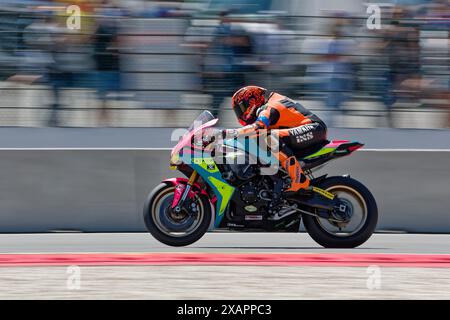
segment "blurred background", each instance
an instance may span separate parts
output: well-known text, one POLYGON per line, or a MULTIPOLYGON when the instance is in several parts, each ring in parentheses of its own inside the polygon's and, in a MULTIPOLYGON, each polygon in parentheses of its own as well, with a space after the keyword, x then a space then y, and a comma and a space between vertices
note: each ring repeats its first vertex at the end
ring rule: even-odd
POLYGON ((230 109, 230 96, 240 87, 251 84, 262 86, 299 100, 325 120, 332 127, 369 128, 376 127, 415 128, 448 128, 450 124, 450 87, 449 51, 450 3, 444 0, 406 0, 375 3, 380 7, 381 24, 379 29, 368 28, 373 22, 366 10, 373 3, 360 0, 339 1, 335 0, 305 1, 283 0, 194 0, 188 1, 94 0, 0 0, 0 126, 44 127, 48 126, 71 127, 167 127, 188 126, 201 109, 209 109, 219 116, 223 126, 238 126, 230 109), (80 7, 80 28, 70 29, 71 14, 66 10, 72 4, 80 7))

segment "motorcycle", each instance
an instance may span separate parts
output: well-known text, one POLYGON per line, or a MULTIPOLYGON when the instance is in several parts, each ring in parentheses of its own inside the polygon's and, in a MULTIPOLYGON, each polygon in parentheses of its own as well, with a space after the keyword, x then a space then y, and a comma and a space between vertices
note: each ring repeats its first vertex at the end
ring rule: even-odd
POLYGON ((239 231, 286 232, 299 232, 301 220, 307 232, 317 243, 326 248, 355 248, 369 239, 376 227, 378 216, 376 201, 370 191, 361 183, 347 175, 328 177, 327 174, 315 177, 314 173, 328 162, 351 154, 364 144, 343 140, 325 141, 295 152, 304 174, 310 179, 310 186, 297 192, 283 193, 290 185, 289 175, 281 168, 269 171, 276 166, 260 148, 249 148, 247 143, 237 143, 235 139, 225 139, 217 143, 205 138, 207 130, 213 130, 218 120, 208 111, 203 111, 198 117, 172 150, 170 164, 172 169, 177 170, 187 176, 163 180, 148 196, 144 205, 144 218, 147 229, 160 242, 172 246, 186 246, 197 241, 209 230, 221 229, 239 231), (236 163, 236 159, 246 159, 243 161, 236 163))

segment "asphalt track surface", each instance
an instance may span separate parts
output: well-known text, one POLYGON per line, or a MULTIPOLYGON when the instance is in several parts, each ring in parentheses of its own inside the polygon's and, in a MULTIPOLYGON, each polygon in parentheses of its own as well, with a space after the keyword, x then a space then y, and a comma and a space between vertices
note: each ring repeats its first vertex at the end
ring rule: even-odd
POLYGON ((216 299, 221 301, 231 299, 261 299, 265 300, 282 299, 450 299, 450 268, 399 268, 311 267, 225 266, 164 266, 82 267, 78 269, 79 281, 73 281, 73 268, 61 267, 0 267, 0 299, 216 299))
POLYGON ((307 234, 221 233, 208 233, 198 242, 186 248, 173 248, 162 245, 146 233, 82 234, 0 234, 0 299, 242 299, 450 299, 450 274, 449 235, 383 234, 376 234, 365 244, 358 249, 340 250, 323 249, 313 242, 307 234), (331 257, 334 263, 261 263, 265 259, 277 257, 278 261, 308 257, 313 260, 331 257), (129 263, 130 259, 120 262, 126 252, 133 258, 145 256, 155 258, 162 257, 164 263, 129 263), (102 259, 115 254, 120 263, 86 263, 80 256, 86 256, 90 259, 102 259), (19 260, 41 259, 51 256, 55 264, 16 264, 19 260), (422 265, 411 264, 412 258, 429 260, 440 259, 445 263, 422 265), (385 265, 385 261, 391 257, 409 260, 404 264, 385 265), (197 263, 221 255, 226 263, 197 263), (250 263, 230 263, 230 257, 243 256, 250 263), (348 264, 335 263, 340 259, 354 260, 348 264), (172 259, 188 256, 184 260, 167 263, 172 259), (4 263, 9 257, 16 262, 12 264, 4 263), (71 256, 79 257, 71 260, 64 260, 71 256), (366 263, 354 264, 367 258, 366 263), (189 260, 196 256, 201 260, 189 260))
POLYGON ((162 253, 166 252, 199 253, 311 253, 315 254, 326 253, 332 253, 417 254, 450 254, 450 235, 434 234, 375 234, 363 245, 354 249, 325 249, 317 244, 305 233, 247 233, 213 232, 207 234, 199 241, 187 247, 170 247, 160 243, 147 233, 58 233, 36 234, 0 234, 0 254, 13 253, 82 253, 95 252, 112 253, 116 252, 125 253, 162 253))

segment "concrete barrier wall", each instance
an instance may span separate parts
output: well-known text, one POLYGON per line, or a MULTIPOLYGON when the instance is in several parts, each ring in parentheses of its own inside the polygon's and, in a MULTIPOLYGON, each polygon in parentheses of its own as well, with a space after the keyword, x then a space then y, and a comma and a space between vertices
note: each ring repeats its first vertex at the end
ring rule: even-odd
MULTIPOLYGON (((168 150, 28 150, 0 150, 0 232, 44 232, 52 230, 111 231, 145 231, 142 216, 142 206, 146 196, 163 178, 182 174, 168 170, 168 150)), ((332 162, 321 171, 333 174, 348 174, 364 183, 372 191, 378 203, 380 215, 378 230, 402 230, 410 232, 431 232, 450 233, 450 171, 448 167, 450 160, 450 152, 440 151, 358 151, 352 156, 332 162)))

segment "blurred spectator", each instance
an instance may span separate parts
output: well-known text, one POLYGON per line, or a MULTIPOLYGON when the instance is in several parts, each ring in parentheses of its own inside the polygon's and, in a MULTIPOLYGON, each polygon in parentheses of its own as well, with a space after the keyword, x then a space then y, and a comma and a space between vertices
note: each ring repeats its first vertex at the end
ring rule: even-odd
POLYGON ((432 39, 427 39, 422 41, 423 45, 422 51, 424 56, 422 63, 427 71, 422 80, 420 89, 424 98, 439 101, 438 106, 447 110, 448 112, 445 123, 446 127, 450 128, 450 66, 449 62, 450 50, 450 7, 447 1, 441 0, 427 6, 425 16, 420 18, 427 20, 426 27, 427 31, 432 33, 436 38, 432 39))
MULTIPOLYGON (((348 25, 348 20, 344 18, 338 18, 332 26, 330 34, 332 38, 328 46, 328 51, 324 58, 330 64, 331 70, 326 88, 328 93, 327 102, 327 106, 334 112, 338 111, 343 103, 349 99, 354 87, 355 75, 353 62, 350 55, 353 54, 355 46, 354 40, 343 37, 345 35, 344 28, 348 25)), ((333 123, 329 123, 330 127, 333 123)))
POLYGON ((108 106, 107 102, 109 93, 117 94, 120 89, 120 74, 118 30, 117 21, 114 17, 120 16, 120 10, 109 4, 108 1, 104 1, 102 7, 95 12, 98 16, 97 25, 93 43, 95 51, 94 55, 97 72, 96 82, 97 90, 101 103, 101 108, 99 112, 98 121, 99 125, 108 125, 110 122, 110 115, 108 111, 108 106))
POLYGON ((207 92, 213 96, 212 101, 212 112, 217 118, 221 104, 225 99, 231 97, 234 92, 245 84, 245 73, 253 69, 247 64, 245 59, 252 55, 253 50, 250 36, 240 27, 232 24, 226 13, 222 13, 220 17, 220 23, 213 35, 213 39, 209 47, 206 51, 204 66, 203 84, 207 92))
POLYGON ((244 25, 251 38, 252 48, 251 56, 245 57, 245 63, 248 69, 254 72, 246 74, 246 81, 251 84, 269 88, 274 91, 287 92, 289 89, 283 81, 283 77, 293 70, 292 68, 298 61, 288 66, 289 57, 287 54, 288 41, 294 38, 290 36, 290 32, 284 28, 283 21, 283 17, 278 17, 275 15, 260 18, 244 25))
POLYGON ((330 110, 330 116, 326 121, 329 126, 333 125, 333 118, 340 110, 341 105, 349 99, 354 87, 355 78, 354 65, 351 57, 356 46, 354 41, 345 37, 345 28, 348 24, 348 20, 343 17, 337 17, 332 21, 329 33, 329 38, 320 40, 316 48, 316 54, 315 59, 318 63, 308 70, 314 75, 321 78, 318 86, 313 86, 311 90, 316 90, 319 92, 325 92, 325 103, 330 110))
POLYGON ((388 59, 388 69, 386 73, 385 82, 384 102, 388 110, 388 123, 392 128, 394 125, 392 115, 393 104, 411 97, 418 98, 414 94, 415 88, 420 81, 420 59, 419 30, 414 26, 408 26, 401 21, 407 17, 405 9, 399 6, 394 9, 390 28, 386 31, 386 44, 384 47, 384 52, 388 59))
POLYGON ((51 47, 51 36, 54 26, 52 22, 52 11, 38 11, 38 17, 29 21, 29 23, 24 29, 22 33, 22 45, 20 49, 15 52, 20 60, 18 67, 17 74, 11 76, 8 80, 26 84, 37 83, 48 83, 48 69, 53 61, 50 53, 51 47))
POLYGON ((59 111, 62 101, 62 93, 64 89, 83 88, 91 88, 95 82, 95 75, 93 71, 95 67, 93 56, 92 36, 94 27, 93 19, 91 10, 87 8, 83 13, 80 30, 66 28, 66 21, 67 17, 65 13, 59 15, 52 36, 52 48, 53 62, 49 69, 49 73, 50 83, 52 87, 53 95, 52 113, 49 119, 49 126, 60 126, 59 111))
MULTIPOLYGON (((367 30, 365 15, 361 18, 361 2, 347 7, 354 12, 330 16, 331 5, 324 3, 314 9, 289 1, 277 2, 275 10, 269 1, 213 1, 209 3, 178 2, 128 1, 122 10, 115 7, 124 3, 116 0, 55 0, 50 2, 16 0, 10 7, 0 7, 0 78, 8 80, 0 92, 5 96, 0 107, 7 114, 20 114, 16 123, 36 123, 21 119, 35 113, 13 109, 18 105, 27 107, 50 103, 45 95, 35 95, 31 86, 17 87, 16 81, 22 84, 40 83, 49 85, 52 99, 49 125, 60 125, 60 112, 64 107, 85 108, 86 104, 69 90, 90 88, 97 93, 98 101, 88 101, 100 106, 97 116, 98 125, 111 125, 111 109, 120 89, 124 107, 116 111, 123 125, 134 125, 142 119, 138 112, 161 115, 161 110, 142 110, 146 107, 166 110, 169 118, 162 117, 152 125, 169 125, 187 117, 185 112, 179 112, 181 118, 173 117, 177 107, 199 107, 208 96, 212 97, 211 108, 217 117, 221 104, 240 87, 247 84, 259 85, 311 100, 313 108, 326 105, 330 116, 341 113, 350 99, 357 99, 369 113, 359 112, 343 119, 346 125, 368 125, 367 117, 380 114, 379 102, 385 105, 389 126, 409 126, 416 117, 420 126, 438 127, 445 117, 435 117, 432 112, 449 113, 447 126, 450 126, 449 61, 449 6, 446 0, 414 1, 416 5, 401 5, 382 4, 382 25, 380 30, 367 30), (66 25, 66 7, 70 4, 80 5, 82 12, 81 30, 69 30, 66 25), (395 125, 392 117, 394 108, 419 112, 398 112, 395 125), (59 13, 41 17, 43 11, 59 13), (128 72, 121 75, 120 66, 128 72), (218 8, 225 11, 216 16, 218 8)), ((88 117, 79 116, 75 121, 84 121, 88 117)), ((333 126, 332 119, 325 120, 333 126)), ((88 110, 76 114, 92 112, 88 110)))

